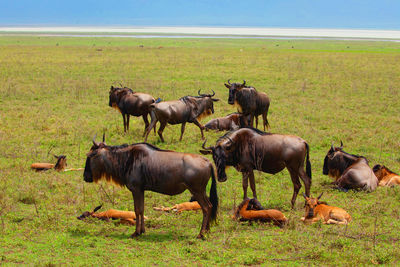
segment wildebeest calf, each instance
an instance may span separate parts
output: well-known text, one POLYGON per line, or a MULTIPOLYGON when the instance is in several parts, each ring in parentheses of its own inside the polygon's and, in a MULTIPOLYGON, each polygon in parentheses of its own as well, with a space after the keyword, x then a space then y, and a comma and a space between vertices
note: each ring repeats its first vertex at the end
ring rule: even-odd
POLYGON ((393 172, 383 165, 376 164, 373 168, 374 173, 379 181, 379 186, 389 186, 400 185, 400 175, 397 174, 393 172))
POLYGON ((212 119, 206 124, 204 126, 207 131, 210 130, 226 131, 235 130, 249 125, 248 119, 246 117, 239 113, 233 113, 224 117, 212 119))

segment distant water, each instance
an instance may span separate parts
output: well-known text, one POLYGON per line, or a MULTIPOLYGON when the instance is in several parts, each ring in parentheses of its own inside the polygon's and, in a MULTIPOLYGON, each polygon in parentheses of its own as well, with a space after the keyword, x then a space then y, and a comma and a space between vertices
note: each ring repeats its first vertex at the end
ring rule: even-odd
POLYGON ((362 39, 385 40, 400 41, 400 30, 370 30, 348 29, 322 29, 290 28, 272 28, 226 27, 0 27, 0 34, 18 34, 41 35, 64 36, 91 37, 97 36, 120 37, 151 38, 163 37, 176 38, 187 38, 191 37, 202 38, 265 38, 306 39, 323 39, 327 38, 338 39, 362 39))

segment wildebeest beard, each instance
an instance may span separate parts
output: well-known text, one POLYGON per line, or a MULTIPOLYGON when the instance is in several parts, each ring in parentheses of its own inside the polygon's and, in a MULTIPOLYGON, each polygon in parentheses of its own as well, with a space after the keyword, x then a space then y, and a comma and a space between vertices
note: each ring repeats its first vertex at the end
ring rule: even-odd
POLYGON ((223 148, 217 148, 214 153, 213 156, 214 160, 217 170, 218 181, 221 182, 223 182, 227 180, 226 171, 225 173, 226 165, 226 156, 222 149, 223 148))

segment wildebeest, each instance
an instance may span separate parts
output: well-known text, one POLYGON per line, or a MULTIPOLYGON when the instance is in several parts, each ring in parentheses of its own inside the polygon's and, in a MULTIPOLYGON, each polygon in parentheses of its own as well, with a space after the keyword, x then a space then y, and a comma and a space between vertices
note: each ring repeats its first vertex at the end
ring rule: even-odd
POLYGON ((160 211, 164 211, 168 212, 170 211, 174 211, 177 213, 181 213, 182 211, 197 210, 202 209, 197 201, 188 201, 190 202, 186 202, 180 203, 168 208, 164 207, 153 207, 154 210, 160 211))
POLYGON ((314 223, 321 220, 323 221, 323 224, 347 224, 352 221, 351 217, 344 209, 327 205, 325 202, 320 202, 319 200, 323 193, 321 193, 319 197, 315 198, 307 197, 304 193, 303 195, 306 201, 305 208, 305 216, 300 219, 306 223, 314 223))
POLYGON ((268 173, 274 174, 280 172, 286 167, 290 174, 294 187, 294 191, 291 203, 293 208, 298 193, 301 187, 300 178, 304 182, 306 194, 309 195, 311 184, 311 164, 309 160, 309 146, 304 140, 297 136, 266 133, 254 128, 242 128, 237 130, 229 132, 218 139, 215 146, 205 148, 205 141, 202 146, 204 150, 199 151, 204 154, 212 154, 217 169, 217 173, 219 181, 226 181, 227 177, 225 171, 226 166, 233 166, 243 174, 243 183, 244 199, 247 199, 247 194, 248 180, 250 180, 250 186, 252 190, 254 198, 257 198, 253 170, 257 170, 268 173), (306 159, 306 171, 304 171, 304 162, 306 159))
POLYGON ((157 101, 151 95, 143 93, 135 92, 131 89, 126 87, 122 88, 118 88, 111 86, 109 94, 109 106, 118 109, 122 115, 124 126, 124 132, 129 131, 129 121, 130 115, 138 117, 138 116, 142 116, 145 124, 145 129, 143 135, 144 135, 146 130, 149 125, 149 122, 147 117, 150 110, 150 105, 157 101))
POLYGON ((48 163, 35 163, 31 164, 31 169, 33 169, 37 171, 44 171, 55 168, 54 169, 59 172, 62 171, 64 171, 67 166, 67 162, 66 157, 65 155, 56 156, 58 155, 53 155, 57 160, 56 164, 48 163))
POLYGON ((287 218, 285 216, 281 211, 274 209, 264 209, 258 201, 259 200, 252 198, 254 199, 246 199, 240 204, 236 210, 234 217, 236 219, 240 218, 241 221, 252 221, 271 222, 278 226, 283 226, 287 222, 287 218))
POLYGON ((214 173, 214 169, 210 161, 200 155, 163 150, 146 143, 140 143, 129 145, 125 144, 120 146, 109 146, 104 143, 104 135, 103 142, 97 143, 93 137, 93 144, 87 156, 84 174, 84 181, 89 182, 96 182, 103 178, 116 184, 121 186, 125 186, 131 191, 133 195, 136 218, 136 230, 132 236, 133 237, 137 236, 145 232, 143 212, 144 214, 144 191, 148 190, 169 195, 174 195, 179 194, 188 189, 201 206, 203 213, 203 220, 201 229, 198 238, 203 237, 204 232, 208 231, 210 227, 210 220, 215 220, 218 206, 217 186, 214 173), (206 189, 210 176, 212 177, 212 181, 210 191, 210 199, 207 198, 206 189))
MULTIPOLYGON (((77 219, 82 220, 88 217, 92 217, 107 221, 111 219, 115 220, 119 219, 121 224, 135 225, 136 216, 134 212, 130 211, 125 211, 112 209, 106 210, 108 211, 100 212, 96 213, 96 211, 100 209, 103 206, 101 205, 97 207, 91 212, 87 211, 86 211, 81 215, 77 217, 77 219)), ((143 219, 147 219, 146 215, 143 219)))
POLYGON ((373 171, 379 182, 379 186, 389 186, 400 185, 400 175, 397 174, 388 169, 387 167, 383 165, 378 164, 373 167, 373 171))
POLYGON ((240 113, 244 114, 245 116, 250 115, 250 126, 253 127, 254 116, 256 119, 256 129, 258 126, 258 116, 262 115, 263 120, 263 124, 264 130, 269 127, 267 116, 270 104, 270 100, 268 96, 263 92, 259 92, 253 87, 246 86, 246 81, 244 80, 242 84, 238 83, 230 83, 229 79, 227 84, 226 82, 225 85, 229 90, 228 103, 232 105, 237 105, 240 113))
POLYGON ((200 124, 199 120, 203 117, 214 113, 213 101, 219 101, 219 99, 212 98, 215 94, 214 90, 212 94, 200 94, 200 89, 198 92, 199 96, 187 96, 183 97, 178 100, 161 102, 150 105, 151 123, 149 127, 147 128, 144 141, 146 142, 149 133, 158 120, 160 123, 158 133, 163 143, 164 139, 162 135, 163 131, 167 124, 182 124, 181 129, 180 142, 182 138, 185 128, 186 122, 193 123, 200 128, 202 139, 204 139, 204 135, 203 132, 204 126, 200 124))
POLYGON ((249 123, 247 122, 248 118, 239 113, 233 113, 224 117, 218 118, 213 119, 204 125, 206 131, 210 130, 227 131, 234 130, 248 126, 249 126, 249 123))
POLYGON ((347 153, 343 151, 343 143, 341 142, 341 147, 335 147, 332 145, 324 160, 323 170, 323 174, 331 177, 335 179, 334 184, 340 189, 348 190, 349 189, 357 189, 369 191, 374 191, 378 184, 378 180, 371 168, 369 167, 367 159, 365 157, 347 153))

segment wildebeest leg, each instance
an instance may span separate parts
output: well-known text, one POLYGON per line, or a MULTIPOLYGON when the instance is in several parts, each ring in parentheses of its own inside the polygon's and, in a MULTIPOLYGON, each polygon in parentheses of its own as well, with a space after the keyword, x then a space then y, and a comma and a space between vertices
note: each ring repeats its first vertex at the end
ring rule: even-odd
POLYGON ((126 114, 127 120, 127 130, 129 133, 129 125, 130 115, 128 114, 126 114))
POLYGON ((243 172, 242 175, 242 179, 243 195, 243 199, 247 199, 247 195, 248 181, 248 174, 247 172, 243 172))
POLYGON ((310 177, 308 177, 304 170, 304 166, 302 165, 299 170, 300 177, 302 180, 304 184, 305 188, 305 192, 306 196, 310 197, 310 193, 311 181, 310 177))
POLYGON ((254 127, 254 117, 251 113, 250 118, 250 126, 253 127, 254 127))
POLYGON ((263 113, 262 115, 263 119, 263 125, 264 131, 269 128, 269 125, 267 117, 267 113, 263 113))
POLYGON ((185 126, 186 122, 183 122, 181 126, 181 135, 179 141, 181 141, 185 130, 185 126))
POLYGON ((159 136, 160 136, 162 142, 164 142, 164 139, 162 135, 164 129, 165 129, 167 122, 160 122, 160 127, 158 131, 159 136))
POLYGON ((258 116, 254 116, 255 118, 256 123, 256 127, 254 128, 258 128, 258 116))
POLYGON ((146 142, 149 134, 152 128, 154 128, 155 131, 156 122, 157 124, 157 119, 155 115, 151 113, 151 122, 146 131, 146 133, 145 137, 144 142, 146 142))
POLYGON ((122 117, 123 117, 124 131, 125 133, 126 131, 126 122, 125 113, 121 113, 122 117))
POLYGON ((202 140, 204 140, 204 137, 203 130, 205 127, 199 123, 200 122, 196 119, 194 119, 193 123, 199 127, 201 132, 202 140))
POLYGON ((142 115, 143 120, 145 124, 145 127, 142 137, 144 137, 146 133, 147 128, 148 128, 150 123, 149 122, 147 116, 147 114, 143 114, 145 115, 142 115))
POLYGON ((205 192, 201 193, 194 193, 193 195, 198 202, 202 209, 203 214, 203 218, 202 225, 198 238, 203 238, 203 234, 210 229, 210 220, 212 205, 208 199, 205 193, 205 192))
POLYGON ((293 209, 299 191, 301 187, 300 178, 299 180, 299 175, 298 171, 288 167, 288 171, 289 171, 294 188, 294 190, 291 202, 292 206, 293 209))
POLYGON ((144 192, 140 190, 136 190, 132 193, 134 201, 134 206, 136 218, 136 230, 131 236, 132 238, 135 237, 139 236, 140 234, 144 233, 144 222, 143 218, 144 206, 144 192), (143 222, 143 227, 142 225, 143 222))
POLYGON ((253 193, 253 198, 256 198, 257 200, 256 188, 255 183, 254 172, 252 171, 250 172, 248 172, 248 176, 250 184, 251 189, 253 193))

